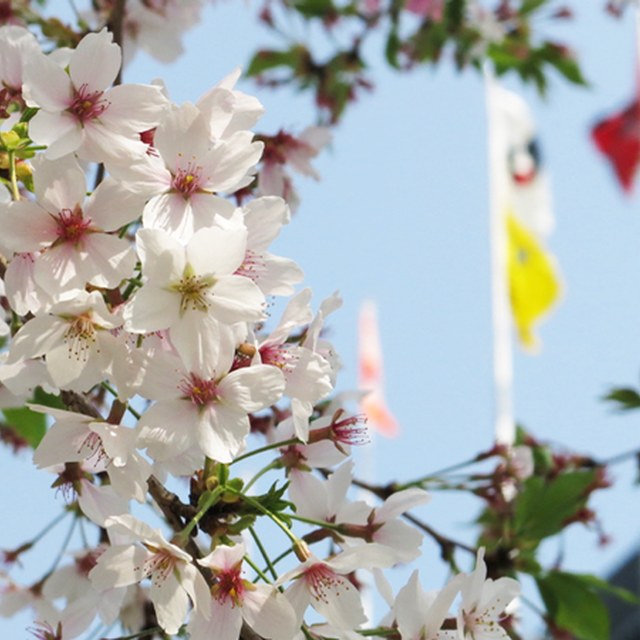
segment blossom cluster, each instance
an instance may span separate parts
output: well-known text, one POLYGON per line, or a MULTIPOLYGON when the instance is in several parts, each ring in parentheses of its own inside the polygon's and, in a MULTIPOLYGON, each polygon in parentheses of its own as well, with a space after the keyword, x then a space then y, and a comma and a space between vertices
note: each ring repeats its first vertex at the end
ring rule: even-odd
MULTIPOLYGON (((361 423, 328 398, 334 387, 339 359, 321 334, 326 318, 342 304, 337 294, 323 301, 314 315, 309 288, 298 289, 304 274, 293 260, 268 253, 272 242, 291 218, 286 200, 264 192, 243 203, 238 197, 254 180, 266 143, 299 170, 314 175, 308 161, 327 140, 320 130, 310 130, 298 140, 257 140, 251 130, 263 112, 259 101, 235 89, 237 70, 193 103, 174 104, 163 85, 115 84, 122 65, 122 52, 107 29, 86 35, 74 49, 45 54, 27 29, 13 26, 0 28, 0 73, 5 91, 3 144, 7 176, 0 200, 0 250, 6 259, 4 278, 7 348, 0 371, 4 406, 20 406, 41 388, 67 408, 30 403, 31 411, 47 413, 54 421, 35 450, 34 463, 56 475, 55 485, 72 493, 77 516, 96 524, 102 534, 97 542, 77 551, 71 564, 58 567, 30 588, 9 582, 0 599, 0 614, 9 615, 27 606, 34 610, 39 639, 66 640, 83 634, 96 619, 137 632, 149 625, 149 602, 154 624, 171 636, 185 628, 193 640, 236 640, 245 624, 261 637, 285 640, 307 633, 320 637, 350 637, 367 622, 354 571, 373 571, 391 610, 384 625, 396 627, 402 638, 504 638, 503 611, 520 589, 511 578, 487 579, 482 552, 472 573, 455 575, 440 592, 423 594, 416 573, 394 599, 381 570, 417 559, 423 535, 400 518, 406 511, 429 502, 427 491, 415 488, 396 491, 379 508, 347 498, 353 475, 349 447, 363 438, 361 423), (261 495, 250 491, 253 482, 230 477, 230 466, 247 455, 251 430, 262 432, 276 457, 265 469, 284 469, 288 482, 261 495), (299 562, 279 574, 267 556, 268 572, 260 571, 243 536, 262 517, 275 523, 299 562), (172 527, 172 535, 131 514, 131 505, 151 500, 172 527), (290 298, 275 328, 265 336, 268 302, 274 296, 290 298), (170 476, 191 478, 189 501, 183 502, 162 485, 170 476), (99 163, 107 174, 92 191, 87 184, 87 164, 99 163), (316 529, 303 539, 292 531, 293 520, 313 524, 316 529), (331 542, 328 553, 312 553, 311 543, 331 542), (256 571, 255 583, 242 576, 244 562, 256 571), (308 623, 310 606, 321 616, 322 624, 308 623), (341 465, 322 479, 312 471, 341 465), (458 617, 448 613, 460 593, 458 617)), ((273 169, 261 183, 281 185, 285 182, 273 169)))

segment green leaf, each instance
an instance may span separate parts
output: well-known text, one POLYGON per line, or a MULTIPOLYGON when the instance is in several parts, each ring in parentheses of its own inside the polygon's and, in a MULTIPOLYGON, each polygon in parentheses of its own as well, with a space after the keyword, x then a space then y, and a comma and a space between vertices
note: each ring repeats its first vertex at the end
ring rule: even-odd
POLYGON ((575 84, 585 86, 588 84, 583 76, 578 63, 569 50, 562 46, 552 42, 545 42, 540 49, 539 53, 541 60, 551 65, 568 80, 575 84))
POLYGON ((43 438, 47 428, 47 417, 45 414, 33 411, 27 407, 19 408, 6 408, 2 410, 7 423, 35 449, 43 438))
POLYGON ((297 0, 292 3, 292 7, 299 13, 306 18, 323 18, 338 14, 336 8, 333 4, 332 0, 297 0))
POLYGON ((466 5, 466 0, 448 0, 444 11, 445 21, 450 31, 457 31, 462 25, 464 21, 466 5))
POLYGON ((560 532, 563 528, 565 522, 585 505, 586 501, 585 491, 595 480, 595 471, 578 471, 565 473, 551 480, 546 480, 540 477, 532 476, 525 481, 523 489, 517 499, 516 513, 514 520, 514 534, 518 537, 536 543, 542 539, 560 532))
POLYGON ((596 587, 592 582, 594 577, 555 571, 550 571, 546 575, 537 577, 536 581, 540 594, 551 617, 558 626, 570 632, 580 640, 609 640, 609 618, 607 609, 601 599, 596 592, 596 587))
POLYGON ((605 580, 597 576, 590 574, 573 574, 585 583, 599 591, 609 593, 626 602, 633 605, 638 604, 639 600, 637 595, 630 591, 621 587, 614 586, 605 580))
POLYGON ((64 410, 68 410, 68 408, 62 401, 59 395, 57 395, 45 392, 41 387, 37 387, 34 392, 33 403, 38 404, 52 408, 64 410))
POLYGON ((550 0, 523 0, 523 1, 518 13, 522 16, 530 14, 534 12, 543 5, 547 3, 550 0))
POLYGON ((607 395, 603 396, 603 400, 619 403, 617 409, 621 411, 626 411, 640 408, 640 394, 635 389, 629 388, 613 388, 607 395))
POLYGON ((400 47, 400 39, 396 29, 392 29, 388 35, 385 51, 386 58, 388 62, 393 68, 397 69, 401 68, 398 62, 398 54, 400 47))
POLYGON ((300 57, 299 47, 298 46, 286 51, 261 50, 256 53, 251 61, 247 70, 246 75, 250 77, 259 75, 265 71, 279 67, 288 67, 294 69, 297 67, 300 57))

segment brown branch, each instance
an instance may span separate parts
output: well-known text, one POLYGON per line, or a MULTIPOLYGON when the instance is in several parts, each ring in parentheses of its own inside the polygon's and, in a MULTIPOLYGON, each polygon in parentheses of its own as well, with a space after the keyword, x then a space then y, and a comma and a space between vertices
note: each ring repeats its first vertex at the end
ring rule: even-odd
POLYGON ((99 411, 90 403, 84 395, 73 391, 63 390, 60 395, 62 401, 67 407, 71 411, 96 418, 96 419, 103 420, 103 418, 99 411))
MULTIPOLYGON (((115 0, 106 24, 107 28, 113 35, 114 42, 123 50, 123 27, 125 12, 126 0, 115 0)), ((97 169, 94 184, 94 190, 103 181, 105 174, 105 168, 103 163, 99 163, 97 169)), ((115 86, 122 83, 122 63, 113 84, 115 86)))
MULTIPOLYGON (((184 529, 185 525, 183 518, 190 519, 194 516, 196 512, 190 505, 186 505, 181 501, 177 495, 167 490, 155 476, 151 475, 147 481, 149 492, 162 512, 167 522, 171 527, 175 533, 179 533, 184 529)), ((186 547, 186 551, 195 559, 201 558, 202 554, 194 540, 190 539, 186 547)))
MULTIPOLYGON (((115 0, 114 4, 112 8, 106 25, 108 29, 113 35, 114 41, 121 49, 123 49, 123 27, 124 21, 126 0, 115 0)), ((114 85, 121 84, 122 78, 122 67, 121 67, 115 80, 114 85)))

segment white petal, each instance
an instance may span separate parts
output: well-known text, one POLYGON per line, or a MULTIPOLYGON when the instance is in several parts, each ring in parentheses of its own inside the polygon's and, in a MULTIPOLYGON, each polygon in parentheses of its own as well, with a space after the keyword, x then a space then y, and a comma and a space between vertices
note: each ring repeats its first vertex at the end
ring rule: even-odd
POLYGON ((150 598, 153 602, 159 626, 166 631, 167 634, 172 635, 177 634, 187 615, 188 609, 188 597, 175 575, 171 574, 161 583, 153 583, 150 590, 150 598))
POLYGON ((104 27, 99 33, 90 33, 82 39, 72 54, 69 66, 70 77, 77 89, 86 84, 90 92, 106 90, 114 81, 120 68, 121 62, 121 56, 120 47, 113 42, 113 35, 104 27))
POLYGON ((118 545, 110 547, 99 557, 96 565, 89 574, 93 586, 100 591, 117 587, 126 586, 137 583, 143 577, 140 568, 149 556, 149 552, 141 547, 134 545, 118 545))
POLYGON ((408 489, 394 493, 386 500, 382 506, 376 509, 376 515, 375 522, 382 522, 390 520, 413 508, 426 504, 430 501, 432 496, 426 491, 417 487, 413 487, 408 489))
POLYGON ((254 591, 246 591, 244 600, 243 613, 245 620, 258 635, 264 638, 272 638, 276 640, 293 638, 298 626, 296 613, 286 597, 271 586, 259 584, 254 591))

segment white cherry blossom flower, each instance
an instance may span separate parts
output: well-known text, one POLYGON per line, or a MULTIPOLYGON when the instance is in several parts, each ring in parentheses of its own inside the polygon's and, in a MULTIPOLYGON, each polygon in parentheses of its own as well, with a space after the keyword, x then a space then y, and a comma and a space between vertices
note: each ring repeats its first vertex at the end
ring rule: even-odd
POLYGON ((279 196, 285 199, 295 213, 299 200, 298 196, 293 187, 291 179, 286 169, 287 164, 297 172, 319 180, 320 176, 310 163, 331 140, 331 133, 327 127, 312 126, 307 128, 297 137, 282 131, 272 137, 266 139, 266 146, 262 166, 259 173, 259 193, 264 196, 271 195, 279 196))
POLYGON ((182 38, 183 33, 199 22, 202 5, 199 0, 128 0, 126 4, 123 23, 123 51, 126 65, 132 60, 137 50, 141 49, 160 62, 167 63, 173 62, 183 53, 182 38))
POLYGON ((264 113, 265 109, 257 98, 248 95, 234 88, 241 74, 242 70, 238 67, 217 85, 208 91, 199 98, 196 105, 205 118, 209 128, 209 136, 212 140, 222 138, 227 138, 239 131, 250 130, 258 121, 264 113))
POLYGON ((186 248, 165 232, 157 229, 142 229, 137 232, 138 247, 145 283, 124 310, 125 329, 134 333, 148 333, 169 328, 172 342, 189 369, 201 371, 206 377, 212 377, 218 362, 226 359, 235 351, 235 339, 229 327, 235 323, 263 320, 264 296, 253 282, 246 278, 234 274, 244 258, 246 245, 246 230, 214 227, 199 230, 191 239, 186 248))
POLYGON ((135 449, 137 435, 135 430, 119 425, 114 425, 83 414, 31 404, 30 409, 52 415, 56 421, 46 433, 34 453, 34 462, 41 469, 68 462, 90 462, 96 472, 106 470, 113 488, 117 494, 126 499, 135 499, 141 503, 145 501, 147 490, 146 481, 151 473, 150 465, 135 449))
POLYGON ((420 548, 424 535, 414 527, 399 519, 400 515, 411 509, 428 503, 431 499, 431 495, 427 491, 413 487, 395 493, 388 497, 381 506, 373 509, 367 514, 365 519, 358 521, 358 517, 362 515, 362 510, 357 503, 345 505, 339 514, 341 521, 348 523, 353 522, 363 527, 368 539, 392 550, 397 556, 397 561, 407 563, 416 559, 420 554, 420 548))
POLYGON ((8 91, 8 97, 14 99, 21 100, 24 66, 30 57, 41 53, 40 47, 34 35, 25 28, 14 25, 0 26, 0 82, 4 91, 8 91))
POLYGON ((67 71, 45 54, 29 57, 24 73, 24 89, 27 105, 41 109, 29 122, 29 135, 38 144, 48 145, 46 156, 53 160, 74 152, 83 160, 94 162, 129 163, 132 159, 143 157, 147 146, 140 140, 140 134, 156 126, 167 103, 159 89, 150 85, 121 85, 109 88, 116 78, 121 66, 121 48, 113 42, 113 35, 105 28, 99 32, 86 35, 71 54, 67 71))
POLYGON ((265 584, 254 584, 242 578, 242 563, 246 550, 243 542, 233 547, 221 546, 197 562, 212 571, 214 583, 211 589, 212 594, 210 612, 208 619, 197 612, 191 619, 187 627, 191 640, 208 640, 214 637, 218 640, 238 640, 243 620, 262 638, 272 638, 276 640, 286 640, 293 637, 296 629, 296 617, 292 608, 287 599, 273 586, 265 584))
POLYGON ((153 145, 157 155, 148 155, 131 166, 109 166, 109 172, 132 189, 149 199, 143 211, 143 224, 145 228, 164 230, 184 245, 196 231, 212 225, 217 214, 228 218, 235 208, 228 202, 214 194, 221 192, 232 192, 248 184, 252 180, 253 168, 262 153, 263 144, 253 141, 253 133, 239 130, 227 138, 214 141, 209 140, 209 128, 200 110, 190 102, 179 107, 173 106, 167 113, 155 132, 153 145))
POLYGON ((248 414, 266 408, 279 400, 284 390, 284 380, 279 370, 263 365, 256 365, 227 373, 223 366, 220 373, 211 377, 198 368, 194 370, 184 366, 179 359, 165 353, 156 353, 146 367, 147 373, 141 385, 141 391, 146 397, 157 401, 142 416, 139 422, 140 429, 139 446, 147 447, 148 454, 157 461, 163 461, 181 454, 197 444, 205 456, 226 463, 230 462, 245 448, 245 441, 251 429, 248 414))
POLYGON ((255 282, 265 295, 277 295, 288 296, 294 293, 294 286, 302 282, 304 275, 302 269, 291 259, 271 254, 267 250, 270 244, 278 237, 281 227, 290 221, 289 208, 281 198, 271 197, 263 197, 252 200, 243 209, 243 221, 248 231, 246 254, 242 265, 236 273, 248 277, 255 282))
POLYGON ((408 583, 399 593, 393 608, 402 640, 456 640, 457 636, 456 630, 441 630, 443 623, 449 614, 449 609, 460 589, 461 583, 464 577, 459 575, 450 580, 441 591, 435 591, 424 593, 419 582, 417 569, 411 576, 408 583))
POLYGON ((159 529, 155 529, 129 515, 108 518, 106 525, 111 530, 130 539, 131 543, 111 546, 98 558, 96 566, 89 574, 93 586, 100 591, 135 584, 149 577, 152 581, 150 594, 159 624, 170 636, 176 634, 187 616, 190 598, 201 615, 208 618, 210 596, 208 587, 202 575, 192 563, 191 558, 184 550, 166 540, 159 529))
POLYGON ((48 314, 37 316, 25 323, 12 340, 8 363, 46 355, 46 366, 54 384, 59 388, 87 391, 94 385, 105 379, 107 370, 113 358, 118 356, 116 338, 109 332, 120 325, 120 319, 109 312, 99 292, 78 291, 74 299, 60 302, 53 306, 48 314))
MULTIPOLYGON (((3 229, 3 241, 8 248, 18 253, 30 253, 30 259, 35 261, 32 272, 35 283, 53 297, 59 292, 84 288, 87 283, 104 288, 113 288, 130 275, 135 264, 135 254, 129 242, 109 233, 132 221, 140 215, 144 201, 140 196, 126 190, 109 177, 102 182, 85 203, 86 181, 84 172, 72 156, 52 162, 41 156, 34 161, 34 184, 37 202, 17 201, 0 207, 0 223, 3 229), (46 248, 42 256, 34 253, 46 248)), ((28 279, 29 271, 22 276, 28 279)))
POLYGON ((384 568, 393 565, 396 556, 383 546, 372 543, 353 548, 343 552, 324 562, 312 555, 304 562, 281 576, 274 585, 281 586, 292 580, 296 582, 285 592, 294 609, 300 623, 309 604, 331 624, 341 629, 355 629, 367 621, 359 592, 346 575, 358 569, 384 568))
POLYGON ((486 578, 487 568, 484 559, 484 548, 480 548, 477 554, 476 568, 471 574, 466 575, 461 587, 462 600, 458 616, 458 637, 462 640, 508 640, 509 636, 506 631, 500 624, 500 619, 505 616, 505 608, 520 594, 521 590, 519 583, 514 579, 507 577, 502 577, 496 580, 486 578))
MULTIPOLYGON (((309 336, 309 332, 301 345, 289 343, 287 339, 291 330, 308 322, 313 317, 308 305, 311 295, 311 290, 306 288, 291 299, 276 329, 257 346, 256 361, 280 368, 285 376, 286 383, 285 394, 292 399, 292 416, 297 437, 306 442, 309 435, 309 417, 312 413, 314 405, 329 394, 333 388, 332 372, 331 365, 314 349, 320 324, 311 325, 319 328, 309 336)), ((322 318, 322 311, 317 316, 322 318)))

